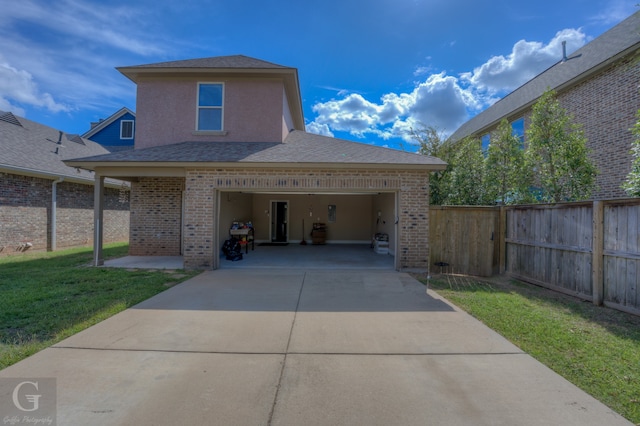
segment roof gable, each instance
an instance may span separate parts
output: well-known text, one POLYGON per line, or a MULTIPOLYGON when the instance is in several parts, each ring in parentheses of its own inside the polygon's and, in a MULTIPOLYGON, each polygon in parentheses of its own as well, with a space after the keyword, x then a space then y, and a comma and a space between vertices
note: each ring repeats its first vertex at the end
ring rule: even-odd
POLYGON ((105 129, 125 115, 129 114, 135 117, 135 113, 126 107, 124 107, 119 110, 107 118, 101 121, 96 125, 82 135, 83 138, 91 138, 91 137, 105 129))
POLYGON ((523 111, 531 105, 549 88, 553 89, 559 92, 572 86, 640 48, 640 12, 636 12, 627 19, 576 51, 568 57, 566 61, 561 60, 561 52, 559 52, 559 62, 538 75, 459 127, 450 137, 453 142, 474 134, 483 133, 503 118, 523 111))

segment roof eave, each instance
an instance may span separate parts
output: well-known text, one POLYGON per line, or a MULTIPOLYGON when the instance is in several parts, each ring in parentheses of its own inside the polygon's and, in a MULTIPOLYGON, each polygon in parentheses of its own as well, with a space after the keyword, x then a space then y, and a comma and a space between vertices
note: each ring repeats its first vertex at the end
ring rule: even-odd
POLYGON ((277 162, 250 162, 246 161, 234 162, 144 162, 124 161, 120 162, 106 161, 98 161, 68 160, 64 163, 72 167, 78 167, 87 170, 95 171, 96 169, 107 168, 112 169, 116 168, 125 169, 166 168, 207 168, 230 169, 247 168, 270 169, 308 169, 313 168, 337 170, 338 169, 355 169, 360 170, 365 169, 388 170, 420 170, 432 172, 446 170, 446 163, 438 164, 370 163, 341 163, 299 162, 295 163, 277 162))
MULTIPOLYGON (((15 166, 7 165, 0 165, 0 172, 4 172, 19 175, 59 181, 61 179, 65 182, 77 183, 87 185, 95 185, 95 179, 91 178, 74 176, 66 174, 49 172, 15 166)), ((121 185, 115 184, 116 183, 105 182, 105 186, 113 188, 120 188, 121 185)), ((87 171, 91 169, 83 169, 87 171)))

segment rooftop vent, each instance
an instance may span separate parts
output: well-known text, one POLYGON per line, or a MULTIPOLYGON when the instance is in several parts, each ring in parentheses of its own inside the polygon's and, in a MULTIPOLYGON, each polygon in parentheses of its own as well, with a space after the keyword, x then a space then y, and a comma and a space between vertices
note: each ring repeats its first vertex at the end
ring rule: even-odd
POLYGON ((8 112, 1 115, 0 116, 0 121, 3 121, 12 124, 22 127, 24 127, 22 125, 15 115, 10 112, 8 112))

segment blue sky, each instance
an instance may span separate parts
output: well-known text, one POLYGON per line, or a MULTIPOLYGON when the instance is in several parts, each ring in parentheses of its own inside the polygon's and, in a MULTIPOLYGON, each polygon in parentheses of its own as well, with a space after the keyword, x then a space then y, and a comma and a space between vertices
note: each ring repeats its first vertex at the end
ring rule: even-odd
POLYGON ((135 111, 135 85, 116 71, 115 67, 212 56, 243 54, 298 69, 307 131, 358 141, 415 151, 407 131, 423 124, 437 127, 446 135, 495 101, 562 58, 561 42, 566 40, 569 54, 638 10, 638 0, 543 0, 516 3, 510 0, 325 0, 321 1, 245 0, 170 1, 166 0, 0 0, 0 108, 70 133, 85 133, 93 121, 105 118, 125 106, 135 111))

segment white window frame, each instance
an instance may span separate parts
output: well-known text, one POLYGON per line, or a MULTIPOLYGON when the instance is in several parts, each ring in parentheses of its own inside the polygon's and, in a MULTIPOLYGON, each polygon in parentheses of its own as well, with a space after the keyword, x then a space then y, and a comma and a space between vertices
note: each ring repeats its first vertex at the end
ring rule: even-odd
POLYGON ((127 140, 135 139, 134 138, 135 126, 135 121, 133 120, 121 120, 120 123, 120 139, 127 140), (123 124, 125 123, 131 123, 131 135, 132 136, 128 137, 123 136, 123 124))
POLYGON ((224 82, 198 82, 197 88, 196 105, 196 124, 195 131, 200 134, 215 134, 219 133, 224 132, 224 108, 225 86, 224 82), (201 130, 200 127, 199 118, 200 114, 199 113, 201 108, 206 109, 221 109, 221 128, 216 130, 201 130), (221 106, 200 106, 200 87, 203 85, 220 85, 222 89, 221 98, 221 106))

